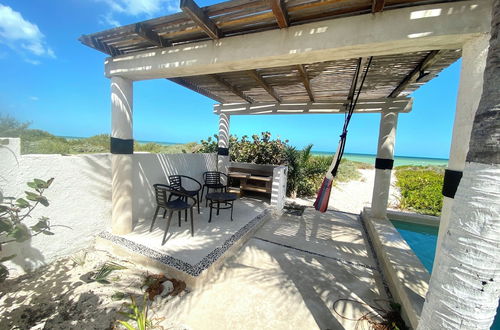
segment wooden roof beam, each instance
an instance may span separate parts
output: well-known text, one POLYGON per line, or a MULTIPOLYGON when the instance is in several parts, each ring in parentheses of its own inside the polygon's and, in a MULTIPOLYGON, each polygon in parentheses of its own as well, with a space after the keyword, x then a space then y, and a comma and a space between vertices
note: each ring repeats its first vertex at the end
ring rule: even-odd
MULTIPOLYGON (((238 103, 224 104, 218 104, 214 105, 213 110, 214 115, 223 113, 233 115, 266 115, 289 114, 335 114, 348 112, 345 106, 345 100, 336 100, 317 102, 288 102, 280 103, 258 102, 251 104, 238 103)), ((357 113, 380 113, 388 110, 398 112, 410 112, 412 108, 412 99, 408 97, 400 97, 396 98, 390 98, 362 99, 358 100, 358 105, 355 111, 357 113)))
POLYGON ((271 8, 279 27, 282 28, 286 28, 290 25, 289 23, 289 19, 285 4, 283 0, 270 0, 270 2, 271 8))
POLYGON ((223 33, 217 26, 196 3, 192 0, 180 0, 180 6, 181 10, 197 24, 200 28, 204 30, 206 34, 210 36, 213 39, 218 39, 223 37, 223 33))
POLYGON ((256 70, 248 70, 250 71, 246 71, 247 75, 253 79, 274 98, 277 102, 281 102, 281 100, 274 89, 266 82, 265 81, 256 70))
POLYGON ((309 79, 307 73, 306 69, 305 69, 304 65, 300 64, 296 66, 297 67, 302 80, 304 86, 309 96, 309 98, 311 102, 315 102, 314 96, 311 88, 309 79))
POLYGON ((145 26, 145 25, 141 23, 137 23, 136 25, 135 23, 135 33, 142 38, 147 41, 159 47, 164 47, 171 46, 171 42, 163 38, 153 31, 145 26))
POLYGON ((210 75, 217 83, 225 87, 233 93, 245 101, 245 102, 252 103, 254 102, 254 100, 247 96, 241 91, 236 88, 225 80, 223 79, 219 76, 215 74, 211 74, 213 75, 210 75))
POLYGON ((117 48, 111 45, 109 45, 95 37, 91 37, 85 36, 81 38, 86 39, 86 43, 90 44, 94 48, 113 57, 116 56, 124 54, 124 52, 123 52, 117 48))
POLYGON ((193 84, 190 82, 182 78, 170 78, 167 80, 169 80, 193 91, 200 94, 212 99, 218 102, 223 103, 225 102, 225 100, 205 89, 193 84))
POLYGON ((385 0, 372 0, 372 13, 382 12, 385 5, 385 0))
POLYGON ((416 81, 421 74, 427 68, 433 65, 438 59, 437 55, 439 54, 440 50, 433 50, 406 76, 394 90, 390 93, 388 97, 391 98, 397 97, 407 86, 416 81))

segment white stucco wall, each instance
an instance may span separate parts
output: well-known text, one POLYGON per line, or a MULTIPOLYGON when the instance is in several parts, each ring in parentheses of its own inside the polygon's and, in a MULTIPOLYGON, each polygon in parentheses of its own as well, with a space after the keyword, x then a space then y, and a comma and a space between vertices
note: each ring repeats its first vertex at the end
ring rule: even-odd
MULTIPOLYGON (((16 156, 10 151, 3 147, 0 151, 0 175, 1 179, 0 188, 5 196, 24 197, 23 191, 30 190, 25 183, 36 178, 45 180, 54 177, 54 182, 45 194, 50 203, 49 207, 39 206, 31 213, 32 217, 26 221, 27 226, 35 223, 40 216, 48 216, 55 236, 39 235, 24 243, 14 243, 5 245, 1 255, 17 255, 8 265, 12 273, 20 273, 34 269, 61 256, 70 254, 84 247, 89 246, 97 233, 103 230, 109 224, 111 205, 111 183, 110 154, 74 155, 69 156, 57 155, 19 155, 18 150, 16 156)), ((18 144, 19 139, 10 139, 10 145, 18 144)))
MULTIPOLYGON (((20 155, 19 139, 9 139, 9 144, 0 148, 0 190, 4 196, 20 197, 27 188, 26 183, 36 178, 43 179, 56 178, 45 194, 50 203, 49 207, 40 206, 32 212, 32 221, 27 221, 27 225, 35 224, 37 217, 44 216, 50 217, 55 235, 51 236, 39 235, 26 242, 19 244, 15 243, 4 246, 0 255, 5 256, 16 253, 17 257, 7 264, 11 273, 17 274, 34 269, 59 257, 71 254, 90 245, 98 233, 110 227, 111 217, 111 154, 65 155, 20 155)), ((181 174, 191 176, 201 181, 203 172, 216 169, 216 155, 206 154, 158 154, 141 153, 133 155, 133 197, 134 221, 152 216, 155 204, 152 185, 156 183, 166 183, 166 176, 173 174, 181 174)))
POLYGON ((213 154, 145 154, 134 154, 134 172, 138 174, 134 176, 133 185, 133 215, 134 223, 139 220, 152 217, 156 206, 154 191, 152 185, 158 183, 167 184, 167 176, 177 174, 186 175, 198 180, 201 184, 203 181, 202 176, 204 171, 216 171, 217 156, 213 154))

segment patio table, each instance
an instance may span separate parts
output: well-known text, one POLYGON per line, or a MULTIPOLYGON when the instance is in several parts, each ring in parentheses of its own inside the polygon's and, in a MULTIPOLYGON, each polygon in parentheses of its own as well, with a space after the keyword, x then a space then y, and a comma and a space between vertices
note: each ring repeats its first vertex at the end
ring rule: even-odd
POLYGON ((231 209, 231 216, 230 218, 233 222, 233 210, 234 202, 237 198, 237 195, 233 193, 217 192, 212 193, 208 193, 206 196, 207 201, 209 201, 210 213, 209 220, 208 222, 210 223, 212 219, 212 211, 215 204, 217 209, 217 215, 219 215, 220 209, 231 209), (227 206, 220 206, 221 203, 223 203, 227 206))

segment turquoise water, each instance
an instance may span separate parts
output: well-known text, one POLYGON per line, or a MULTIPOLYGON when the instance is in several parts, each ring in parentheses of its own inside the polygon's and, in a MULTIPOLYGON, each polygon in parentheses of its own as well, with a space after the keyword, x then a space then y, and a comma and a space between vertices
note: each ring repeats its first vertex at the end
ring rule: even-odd
MULTIPOLYGON (((394 156, 394 166, 410 165, 423 166, 433 165, 434 166, 447 166, 448 162, 448 159, 432 158, 419 157, 399 156, 394 156)), ((350 160, 355 161, 371 164, 374 165, 376 156, 374 155, 365 154, 345 153, 343 157, 350 160)), ((334 154, 333 152, 313 151, 312 153, 315 155, 321 155, 330 156, 334 154)))
MULTIPOLYGON (((394 166, 410 165, 423 166, 433 165, 434 166, 447 166, 448 162, 448 159, 432 158, 419 157, 399 156, 394 156, 394 166)), ((374 165, 376 156, 368 154, 344 153, 344 158, 354 161, 370 164, 374 165)), ((175 145, 180 143, 168 142, 151 141, 141 140, 137 140, 137 142, 142 143, 155 143, 166 146, 175 145)), ((333 156, 334 152, 313 151, 313 155, 333 156)), ((60 136, 70 140, 79 139, 83 139, 82 137, 66 136, 60 136)))
POLYGON ((438 231, 437 227, 428 226, 393 220, 391 221, 401 235, 406 241, 421 261, 425 268, 431 273, 436 249, 438 231))
MULTIPOLYGON (((436 227, 414 224, 395 220, 391 220, 391 221, 398 231, 415 253, 429 272, 432 273, 433 264, 437 241, 438 228, 436 227)), ((493 324, 490 330, 500 330, 500 305, 497 311, 497 315, 493 324)))

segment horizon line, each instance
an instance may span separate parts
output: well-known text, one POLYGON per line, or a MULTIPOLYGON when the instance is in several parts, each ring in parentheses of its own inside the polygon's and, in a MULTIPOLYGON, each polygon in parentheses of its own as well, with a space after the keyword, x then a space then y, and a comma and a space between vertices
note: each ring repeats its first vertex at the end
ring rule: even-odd
MULTIPOLYGON (((143 140, 134 140, 140 142, 148 142, 163 144, 175 145, 179 145, 196 142, 197 141, 183 142, 173 142, 163 141, 143 140)), ((425 159, 444 160, 448 161, 449 158, 421 156, 398 155, 394 155, 394 157, 405 158, 418 158, 425 159)), ((376 157, 376 154, 361 153, 355 152, 345 152, 345 154, 367 156, 376 157)), ((317 153, 334 154, 336 151, 316 150, 312 149, 311 152, 313 153, 317 153)), ((69 138, 76 138, 83 139, 89 137, 66 136, 60 136, 58 137, 69 138)))

